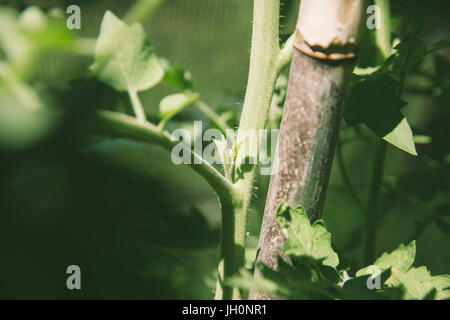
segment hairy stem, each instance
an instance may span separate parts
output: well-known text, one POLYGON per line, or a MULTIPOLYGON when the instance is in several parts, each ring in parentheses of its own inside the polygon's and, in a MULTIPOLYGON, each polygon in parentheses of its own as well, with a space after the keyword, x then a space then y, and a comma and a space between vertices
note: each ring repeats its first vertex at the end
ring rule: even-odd
MULTIPOLYGON (((268 118, 271 101, 279 66, 279 56, 280 50, 278 42, 280 0, 254 0, 253 29, 249 76, 246 94, 239 127, 238 141, 245 130, 255 130, 264 129, 268 118)), ((242 198, 242 203, 239 207, 227 208, 231 212, 223 212, 223 226, 222 235, 221 258, 219 269, 219 279, 216 290, 216 299, 234 299, 241 298, 238 289, 230 287, 226 283, 227 278, 236 274, 244 262, 244 252, 247 217, 247 212, 250 201, 255 175, 256 167, 254 166, 250 171, 245 173, 243 178, 234 185, 242 198)))

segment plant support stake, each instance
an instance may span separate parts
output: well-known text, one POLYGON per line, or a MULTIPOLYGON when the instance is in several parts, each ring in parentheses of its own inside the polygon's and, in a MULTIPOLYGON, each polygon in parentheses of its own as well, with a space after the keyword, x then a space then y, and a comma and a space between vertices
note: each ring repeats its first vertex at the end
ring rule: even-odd
MULTIPOLYGON (((282 247, 285 240, 276 219, 277 208, 282 201, 286 201, 291 207, 303 206, 312 221, 319 217, 322 210, 341 118, 341 108, 350 82, 362 28, 365 0, 302 0, 301 3, 294 44, 295 49, 292 58, 288 88, 277 148, 274 168, 270 183, 261 232, 257 260, 274 269, 277 269, 277 256, 283 256, 282 247)), ((249 299, 273 299, 270 295, 252 291, 249 299)), ((254 276, 260 276, 256 267, 254 276)))

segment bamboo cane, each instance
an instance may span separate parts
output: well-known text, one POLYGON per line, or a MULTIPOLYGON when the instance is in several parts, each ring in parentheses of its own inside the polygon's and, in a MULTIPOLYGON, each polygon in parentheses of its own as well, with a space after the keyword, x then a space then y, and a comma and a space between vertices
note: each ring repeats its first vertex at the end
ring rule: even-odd
MULTIPOLYGON (((257 260, 276 270, 278 256, 283 256, 282 247, 285 240, 276 220, 276 211, 281 201, 286 201, 291 207, 303 206, 312 221, 320 216, 322 210, 341 118, 341 107, 350 81, 362 28, 362 20, 365 0, 302 0, 300 6, 294 49, 290 72, 290 77, 277 148, 275 161, 278 165, 271 178, 261 232, 257 260)), ((272 299, 272 296, 253 291, 249 295, 249 299, 272 299)), ((254 276, 261 276, 256 267, 254 276)))

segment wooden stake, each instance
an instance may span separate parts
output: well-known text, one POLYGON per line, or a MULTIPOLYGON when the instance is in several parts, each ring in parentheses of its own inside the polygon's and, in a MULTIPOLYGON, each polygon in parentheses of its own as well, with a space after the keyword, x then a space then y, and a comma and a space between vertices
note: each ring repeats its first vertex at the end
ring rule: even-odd
MULTIPOLYGON (((321 215, 342 113, 341 107, 350 81, 355 60, 357 46, 361 31, 364 0, 302 0, 294 52, 291 65, 287 96, 284 108, 275 161, 278 165, 271 178, 260 237, 258 260, 275 269, 277 265, 277 256, 283 256, 282 247, 285 241, 276 219, 276 211, 281 201, 285 201, 292 207, 303 206, 312 221, 321 215)), ((275 298, 252 290, 249 299, 270 299, 275 298)), ((261 276, 256 268, 254 276, 261 276)))

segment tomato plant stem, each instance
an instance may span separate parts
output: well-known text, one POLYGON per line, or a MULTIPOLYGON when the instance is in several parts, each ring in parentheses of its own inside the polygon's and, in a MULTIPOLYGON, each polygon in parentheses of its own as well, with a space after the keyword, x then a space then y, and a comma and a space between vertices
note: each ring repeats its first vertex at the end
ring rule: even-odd
POLYGON ((392 54, 391 32, 390 23, 391 19, 390 8, 390 0, 375 0, 375 4, 380 8, 380 28, 376 32, 376 39, 377 45, 384 58, 385 59, 392 54))
MULTIPOLYGON (((267 121, 275 83, 280 68, 289 58, 289 50, 287 46, 282 55, 278 42, 279 32, 279 18, 280 0, 254 0, 253 25, 252 43, 250 61, 249 78, 239 128, 238 141, 246 130, 255 130, 264 129, 267 121)), ((251 170, 245 173, 242 179, 236 182, 235 187, 237 191, 242 197, 241 205, 231 208, 223 207, 223 220, 221 258, 219 269, 219 274, 216 291, 216 299, 239 299, 240 295, 238 289, 227 286, 226 279, 237 274, 239 267, 243 267, 247 217, 247 211, 250 203, 256 168, 254 165, 251 170)))

